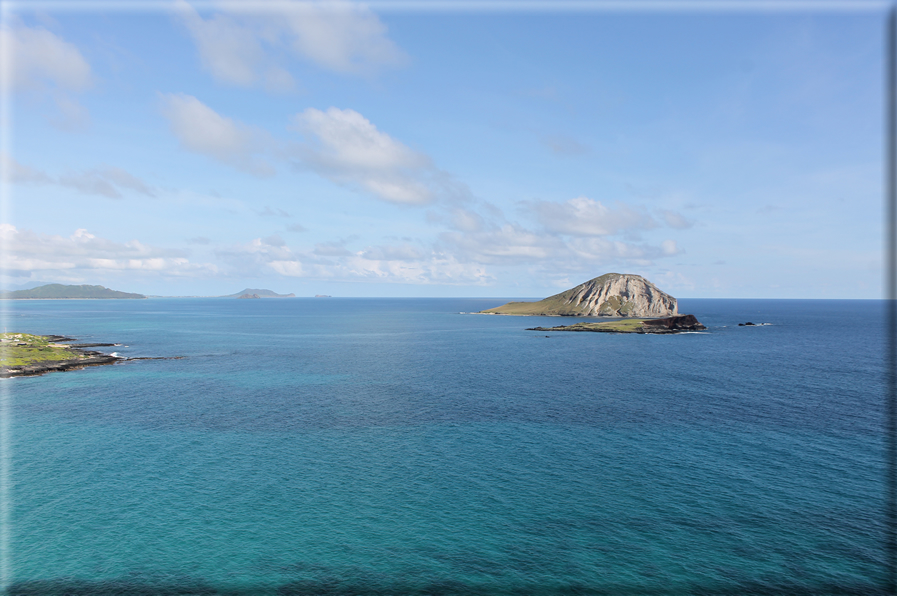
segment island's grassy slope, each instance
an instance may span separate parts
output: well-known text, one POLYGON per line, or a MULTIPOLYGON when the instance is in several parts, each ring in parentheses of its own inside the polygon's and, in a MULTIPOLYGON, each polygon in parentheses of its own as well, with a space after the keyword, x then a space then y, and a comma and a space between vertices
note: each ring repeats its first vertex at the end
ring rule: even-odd
MULTIPOLYGON (((583 286, 587 284, 601 286, 622 276, 617 273, 607 273, 590 281, 537 302, 513 302, 494 308, 481 311, 482 313, 530 316, 590 316, 590 306, 585 303, 576 304, 577 295, 581 293, 583 286)), ((631 309, 631 303, 624 303, 618 296, 612 296, 602 308, 602 313, 612 317, 619 309, 619 315, 628 315, 631 309)))
POLYGON ((112 290, 98 285, 76 285, 48 284, 37 288, 0 293, 0 298, 5 299, 144 299, 147 297, 141 294, 130 293, 112 290))
POLYGON ((653 334, 680 333, 690 331, 699 331, 707 329, 692 315, 676 315, 671 317, 655 319, 632 318, 596 323, 587 323, 581 322, 566 326, 547 327, 539 327, 526 329, 532 331, 568 331, 653 334))
POLYGON ((620 320, 596 323, 577 323, 564 328, 565 331, 602 331, 624 333, 636 332, 644 327, 642 324, 645 319, 623 319, 620 320))
POLYGON ((262 298, 288 298, 295 297, 294 293, 286 294, 278 294, 270 290, 264 289, 255 289, 247 288, 242 291, 231 295, 221 296, 223 298, 238 298, 245 295, 251 295, 255 294, 262 298))
POLYGON ((48 362, 66 361, 87 358, 83 353, 75 352, 67 346, 51 343, 46 337, 22 333, 1 333, 0 338, 0 367, 21 366, 26 366, 48 362))

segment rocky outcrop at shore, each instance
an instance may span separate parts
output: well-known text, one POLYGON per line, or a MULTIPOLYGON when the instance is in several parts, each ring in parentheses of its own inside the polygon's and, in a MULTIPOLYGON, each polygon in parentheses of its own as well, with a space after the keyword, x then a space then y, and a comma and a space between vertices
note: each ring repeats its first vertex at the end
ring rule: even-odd
POLYGON ((83 349, 90 347, 113 347, 121 344, 99 343, 67 344, 75 339, 57 335, 42 336, 23 333, 1 333, 0 338, 0 378, 5 378, 40 375, 51 372, 60 372, 136 360, 180 359, 184 356, 164 357, 134 357, 130 358, 83 349))
POLYGON ((530 328, 529 331, 562 331, 585 332, 622 333, 651 334, 666 334, 705 330, 706 326, 700 323, 693 314, 653 319, 627 319, 597 323, 577 323, 569 326, 545 327, 530 328))
POLYGON ((645 333, 660 333, 682 331, 691 331, 704 330, 707 328, 698 321, 694 315, 687 314, 672 317, 662 318, 642 321, 642 325, 645 329, 645 333))
POLYGON ((0 378, 6 378, 24 376, 36 376, 51 372, 58 372, 81 369, 87 367, 111 364, 126 359, 116 356, 108 355, 97 352, 90 352, 82 351, 84 358, 56 361, 45 361, 29 365, 19 366, 0 367, 0 378))

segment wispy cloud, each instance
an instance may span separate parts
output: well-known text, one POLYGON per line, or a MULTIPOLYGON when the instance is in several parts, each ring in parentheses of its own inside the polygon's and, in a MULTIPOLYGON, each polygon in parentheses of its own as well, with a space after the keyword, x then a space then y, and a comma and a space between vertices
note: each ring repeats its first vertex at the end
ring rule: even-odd
POLYGON ((93 83, 93 75, 91 67, 77 47, 45 29, 27 27, 14 17, 5 20, 0 29, 0 84, 7 90, 32 93, 52 98, 58 111, 49 118, 51 124, 64 131, 75 132, 86 129, 90 120, 88 111, 71 95, 87 90, 93 83))
POLYGON ((533 267, 553 276, 571 274, 599 266, 650 265, 655 261, 682 253, 675 241, 668 239, 656 244, 639 240, 639 233, 659 226, 644 208, 618 203, 610 207, 584 196, 563 202, 543 201, 521 201, 521 213, 533 221, 537 226, 529 227, 507 219, 498 211, 482 201, 475 208, 449 208, 444 216, 436 214, 430 218, 437 223, 447 224, 450 229, 439 234, 439 245, 444 252, 455 255, 460 262, 473 262, 501 268, 519 266, 533 267))
POLYGON ((278 4, 277 13, 266 12, 250 5, 232 5, 225 11, 204 19, 187 1, 179 0, 176 5, 179 18, 189 32, 197 48, 203 67, 215 78, 224 83, 246 87, 260 85, 271 91, 286 91, 296 88, 297 84, 288 67, 287 56, 337 73, 370 76, 385 68, 399 66, 407 62, 407 56, 387 37, 387 28, 370 9, 361 4, 340 1, 318 2, 285 1, 278 4))
POLYGON ((645 210, 631 207, 620 202, 611 208, 598 201, 583 197, 578 197, 562 203, 543 201, 531 201, 522 203, 524 210, 536 218, 540 225, 550 232, 578 236, 609 236, 627 232, 631 233, 656 227, 657 223, 645 210))
POLYGON ((276 209, 266 205, 264 209, 258 212, 259 215, 265 217, 273 217, 290 218, 291 214, 282 209, 276 207, 276 209))
POLYGON ((338 184, 356 188, 389 202, 409 204, 425 204, 440 196, 458 192, 448 175, 435 167, 428 156, 411 149, 378 128, 355 110, 331 107, 325 111, 309 108, 293 117, 293 128, 303 134, 305 140, 297 149, 300 167, 308 168, 338 184))
POLYGON ((7 249, 3 255, 3 268, 10 272, 70 272, 75 270, 118 271, 148 271, 167 276, 178 276, 216 273, 217 268, 211 264, 192 264, 184 251, 160 248, 147 245, 135 240, 123 243, 111 241, 97 236, 84 229, 78 229, 71 236, 47 235, 19 229, 9 224, 0 224, 0 234, 7 249))
POLYGON ((272 242, 272 238, 257 238, 247 243, 236 245, 217 251, 218 255, 227 266, 230 275, 256 276, 273 273, 281 276, 340 281, 371 281, 408 284, 464 284, 485 285, 493 279, 480 264, 462 262, 449 254, 408 244, 394 245, 376 245, 355 251, 347 250, 346 241, 318 244, 312 252, 297 252, 278 241, 272 242))
POLYGON ((258 176, 269 176, 274 174, 274 168, 261 156, 271 151, 274 142, 268 133, 260 129, 248 126, 221 115, 192 96, 184 94, 160 94, 162 102, 162 113, 168 120, 171 131, 185 150, 210 157, 225 164, 258 176))
POLYGON ((7 154, 0 152, 0 164, 9 181, 14 183, 55 185, 75 190, 81 193, 119 199, 124 197, 123 191, 131 191, 150 197, 156 197, 157 190, 139 178, 120 168, 112 166, 104 166, 80 172, 69 172, 55 177, 29 166, 21 164, 7 154))
POLYGON ((83 91, 92 84, 92 72, 90 66, 77 47, 45 29, 28 27, 20 23, 5 22, 0 28, 0 40, 8 61, 5 84, 14 90, 44 90, 61 89, 78 92, 83 91))
POLYGON ((659 212, 665 223, 670 227, 681 230, 693 227, 694 222, 684 217, 684 216, 677 212, 669 210, 663 210, 659 212))

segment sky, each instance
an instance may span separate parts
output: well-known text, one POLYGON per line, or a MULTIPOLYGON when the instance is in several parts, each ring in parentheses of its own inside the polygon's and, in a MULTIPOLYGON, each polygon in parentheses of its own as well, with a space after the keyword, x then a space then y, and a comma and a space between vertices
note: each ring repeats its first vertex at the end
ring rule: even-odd
POLYGON ((612 10, 599 3, 558 11, 547 5, 362 4, 345 2, 195 3, 179 0, 152 4, 4 3, 0 31, 5 126, 0 157, 2 180, 3 285, 12 288, 35 281, 102 285, 124 291, 167 296, 231 294, 249 286, 305 296, 394 296, 545 297, 608 272, 639 274, 679 298, 881 298, 883 290, 884 190, 884 41, 886 4, 770 11, 679 8, 612 10))

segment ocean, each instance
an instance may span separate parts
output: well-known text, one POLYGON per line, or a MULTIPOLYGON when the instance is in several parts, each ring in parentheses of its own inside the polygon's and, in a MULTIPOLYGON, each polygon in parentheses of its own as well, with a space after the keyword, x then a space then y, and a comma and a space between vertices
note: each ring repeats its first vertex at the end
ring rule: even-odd
POLYGON ((867 300, 680 300, 680 312, 694 314, 709 330, 670 336, 525 331, 527 327, 569 324, 574 318, 508 317, 464 314, 505 303, 500 299, 308 299, 252 300, 192 299, 16 301, 7 323, 10 331, 67 335, 83 341, 121 343, 119 355, 185 358, 144 360, 2 382, 7 478, 5 577, 7 595, 446 595, 489 594, 766 595, 883 594, 886 577, 884 301, 867 300))

